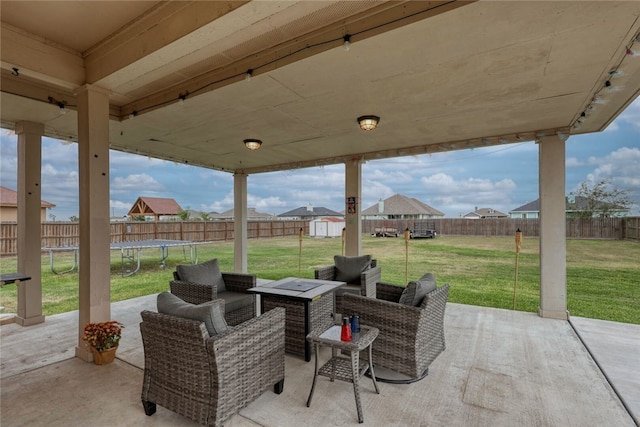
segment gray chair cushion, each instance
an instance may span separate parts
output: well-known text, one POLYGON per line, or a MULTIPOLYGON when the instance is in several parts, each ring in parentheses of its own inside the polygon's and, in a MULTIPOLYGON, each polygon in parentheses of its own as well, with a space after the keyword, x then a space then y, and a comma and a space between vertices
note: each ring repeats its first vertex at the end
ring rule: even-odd
POLYGON ((420 280, 409 282, 400 297, 399 303, 417 307, 421 304, 425 296, 430 292, 436 289, 436 281, 434 275, 431 273, 427 273, 419 279, 420 280))
POLYGON ((357 295, 361 295, 362 289, 360 285, 346 285, 346 286, 336 289, 334 293, 335 293, 336 296, 343 295, 346 293, 354 294, 357 295))
POLYGON ((177 265, 176 270, 180 276, 180 280, 190 282, 215 286, 218 293, 224 292, 226 289, 224 281, 219 266, 217 258, 200 264, 190 265, 177 265))
POLYGON ((360 277, 361 273, 369 269, 371 264, 372 256, 370 255, 354 256, 343 256, 335 255, 334 260, 336 271, 336 275, 335 280, 349 283, 360 282, 360 277))
POLYGON ((157 309, 159 313, 166 314, 178 317, 201 321, 204 322, 206 328, 211 336, 224 332, 228 330, 228 326, 224 317, 224 301, 216 300, 197 305, 186 302, 169 292, 161 292, 157 298, 157 309))
POLYGON ((250 305, 254 304, 255 295, 251 294, 234 292, 224 292, 217 295, 217 298, 223 299, 225 303, 225 313, 236 311, 250 305))

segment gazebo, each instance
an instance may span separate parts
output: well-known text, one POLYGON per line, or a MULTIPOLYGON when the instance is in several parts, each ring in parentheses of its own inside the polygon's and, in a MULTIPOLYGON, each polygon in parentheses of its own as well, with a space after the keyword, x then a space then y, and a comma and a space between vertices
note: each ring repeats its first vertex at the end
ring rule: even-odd
MULTIPOLYGON (((356 1, 120 2, 62 2, 2 1, 0 120, 3 127, 16 130, 19 148, 18 269, 33 278, 19 293, 17 322, 26 326, 45 321, 41 311, 40 221, 41 137, 47 136, 79 143, 80 248, 80 263, 78 343, 84 323, 110 319, 109 250, 109 149, 128 152, 229 172, 234 175, 235 213, 235 271, 247 271, 247 177, 265 172, 334 164, 345 164, 346 254, 360 254, 361 165, 370 160, 536 140, 539 147, 539 186, 541 219, 539 316, 566 320, 566 271, 564 226, 565 141, 573 135, 602 131, 640 92, 640 2, 590 2, 356 1)), ((91 355, 79 344, 75 355, 89 361, 91 355)))
POLYGON ((146 197, 138 197, 136 201, 128 212, 128 216, 132 217, 139 216, 145 217, 150 216, 154 218, 154 221, 158 221, 162 216, 177 217, 182 210, 178 203, 174 199, 170 198, 146 197))

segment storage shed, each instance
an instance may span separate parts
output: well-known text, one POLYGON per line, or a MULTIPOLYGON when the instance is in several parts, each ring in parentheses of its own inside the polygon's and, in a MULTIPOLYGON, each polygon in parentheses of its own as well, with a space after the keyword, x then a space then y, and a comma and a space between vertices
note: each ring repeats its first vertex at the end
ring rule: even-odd
POLYGON ((309 222, 309 233, 310 237, 339 237, 342 235, 342 231, 345 227, 345 223, 344 219, 340 218, 330 217, 325 217, 323 218, 316 219, 309 222))

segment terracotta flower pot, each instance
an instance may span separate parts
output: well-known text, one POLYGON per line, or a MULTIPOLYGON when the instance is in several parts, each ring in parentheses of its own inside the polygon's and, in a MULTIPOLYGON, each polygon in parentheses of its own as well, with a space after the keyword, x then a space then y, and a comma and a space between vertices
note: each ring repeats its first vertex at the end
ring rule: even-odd
POLYGON ((93 354, 94 363, 98 365, 104 365, 112 362, 115 358, 117 347, 113 347, 109 349, 105 350, 101 352, 94 347, 90 347, 93 354))

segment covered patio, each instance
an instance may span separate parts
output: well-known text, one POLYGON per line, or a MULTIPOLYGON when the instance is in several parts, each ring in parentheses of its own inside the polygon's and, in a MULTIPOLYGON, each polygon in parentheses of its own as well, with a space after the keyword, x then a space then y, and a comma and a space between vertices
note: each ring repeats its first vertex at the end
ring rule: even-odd
MULTIPOLYGON (((574 319, 577 331, 586 343, 585 347, 569 322, 540 318, 536 314, 448 303, 445 321, 447 348, 431 366, 428 378, 409 385, 379 384, 381 395, 374 394, 371 382, 363 376, 361 391, 365 425, 378 426, 616 426, 636 426, 640 415, 640 377, 636 360, 640 350, 640 326, 578 318, 574 319)), ((100 426, 183 426, 196 424, 161 407, 152 417, 146 417, 140 400, 144 362, 139 327, 141 309, 155 310, 155 294, 112 304, 114 317, 126 323, 116 361, 112 365, 95 366, 74 358, 76 312, 50 316, 45 323, 26 328, 15 325, 2 326, 2 349, 1 408, 3 426, 95 425, 100 426)), ((352 385, 342 382, 330 383, 326 378, 319 380, 310 409, 305 406, 313 375, 313 362, 305 363, 303 358, 286 355, 284 391, 280 396, 268 391, 230 420, 228 426, 297 426, 358 425, 352 385)))
MULTIPOLYGON (((536 140, 539 146, 540 238, 540 307, 537 315, 450 304, 447 315, 448 350, 434 363, 429 379, 407 387, 383 386, 383 397, 364 392, 365 422, 378 425, 633 425, 633 420, 567 322, 565 238, 565 141, 573 135, 601 131, 640 94, 640 2, 347 1, 119 2, 60 2, 2 1, 0 124, 18 134, 18 269, 33 279, 19 286, 17 324, 2 328, 2 425, 45 424, 182 424, 182 419, 161 410, 152 418, 145 418, 139 400, 142 360, 137 324, 142 307, 154 308, 154 296, 111 305, 109 275, 109 149, 118 150, 232 173, 234 177, 235 272, 247 272, 247 200, 249 177, 265 172, 337 164, 345 167, 346 255, 361 254, 361 164, 374 160, 536 140), (79 144, 80 268, 78 312, 45 318, 42 312, 40 247, 41 141, 43 135, 79 144), (116 318, 129 324, 116 364, 99 369, 85 362, 92 358, 80 337, 85 323, 116 318), (380 117, 377 129, 362 131, 355 119, 369 115, 380 117), (247 150, 244 140, 260 140, 259 150, 247 150)), ((265 394, 232 421, 238 425, 349 424, 353 410, 350 389, 321 383, 312 409, 301 404, 308 391, 310 366, 288 357, 284 395, 265 394)))

